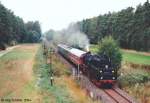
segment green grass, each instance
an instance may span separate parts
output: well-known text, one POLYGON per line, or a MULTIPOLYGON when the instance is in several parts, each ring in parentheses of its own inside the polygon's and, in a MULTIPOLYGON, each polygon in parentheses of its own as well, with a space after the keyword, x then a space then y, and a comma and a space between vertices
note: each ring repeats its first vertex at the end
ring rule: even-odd
MULTIPOLYGON (((130 53, 126 51, 122 50, 121 49, 123 60, 123 62, 127 62, 132 63, 146 65, 150 65, 150 56, 147 56, 140 53, 131 53, 130 51, 130 53)), ((90 51, 93 53, 97 53, 98 51, 98 46, 96 45, 91 45, 90 47, 90 51)))
POLYGON ((11 61, 21 60, 25 60, 30 58, 33 54, 33 52, 29 52, 22 50, 20 50, 16 48, 16 49, 13 50, 5 54, 1 57, 0 58, 0 69, 4 68, 6 65, 7 64, 11 61))
POLYGON ((5 59, 5 61, 10 60, 16 60, 27 59, 31 57, 33 53, 32 52, 28 52, 26 51, 20 50, 16 48, 16 49, 13 50, 4 55, 0 58, 0 60, 4 61, 5 59))
MULTIPOLYGON (((74 103, 72 98, 68 95, 70 95, 65 85, 61 84, 55 82, 53 86, 51 86, 49 72, 48 72, 50 68, 50 65, 46 64, 46 60, 44 56, 43 55, 42 48, 40 48, 36 56, 36 60, 37 60, 35 65, 34 67, 34 71, 35 75, 39 76, 39 80, 38 80, 37 84, 40 90, 40 94, 42 94, 42 97, 43 103, 74 103)), ((55 79, 56 82, 56 77, 54 77, 55 79)))
POLYGON ((150 65, 150 56, 142 55, 144 54, 134 53, 130 53, 123 50, 121 50, 121 51, 123 55, 122 54, 123 58, 123 61, 129 62, 133 63, 138 64, 150 65))

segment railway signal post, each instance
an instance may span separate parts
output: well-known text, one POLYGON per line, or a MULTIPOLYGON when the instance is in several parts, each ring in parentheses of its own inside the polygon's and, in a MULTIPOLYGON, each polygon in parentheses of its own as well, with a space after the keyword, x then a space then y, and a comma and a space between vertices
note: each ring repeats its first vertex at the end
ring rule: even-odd
POLYGON ((80 65, 78 64, 77 72, 78 78, 79 81, 80 79, 80 65))
POLYGON ((49 60, 50 70, 49 69, 50 81, 52 87, 53 85, 53 81, 54 81, 52 68, 52 56, 54 52, 52 48, 51 47, 48 51, 49 56, 49 60))

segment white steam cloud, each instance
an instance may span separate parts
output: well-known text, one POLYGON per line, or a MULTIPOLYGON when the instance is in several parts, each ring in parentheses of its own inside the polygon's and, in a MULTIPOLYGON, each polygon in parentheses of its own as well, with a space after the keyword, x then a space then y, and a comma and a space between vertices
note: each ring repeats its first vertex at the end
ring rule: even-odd
POLYGON ((85 34, 79 30, 79 28, 77 24, 72 24, 74 23, 70 24, 68 28, 58 32, 53 31, 53 30, 48 31, 46 34, 46 38, 50 41, 51 41, 55 44, 61 44, 59 43, 64 44, 65 44, 67 45, 81 48, 87 51, 89 51, 89 40, 87 36, 85 35, 87 34, 85 34))

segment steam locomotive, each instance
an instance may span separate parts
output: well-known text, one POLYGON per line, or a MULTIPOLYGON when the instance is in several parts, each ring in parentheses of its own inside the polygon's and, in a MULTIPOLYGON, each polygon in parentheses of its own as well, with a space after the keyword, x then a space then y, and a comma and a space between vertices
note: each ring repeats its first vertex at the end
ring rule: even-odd
POLYGON ((107 85, 111 85, 111 86, 116 82, 117 76, 117 70, 112 66, 110 58, 104 54, 102 55, 96 55, 89 53, 91 52, 87 52, 74 48, 73 48, 69 46, 61 44, 59 44, 57 48, 58 48, 58 53, 60 54, 71 62, 79 68, 82 73, 86 75, 94 84, 98 86, 102 86, 106 84, 107 85))

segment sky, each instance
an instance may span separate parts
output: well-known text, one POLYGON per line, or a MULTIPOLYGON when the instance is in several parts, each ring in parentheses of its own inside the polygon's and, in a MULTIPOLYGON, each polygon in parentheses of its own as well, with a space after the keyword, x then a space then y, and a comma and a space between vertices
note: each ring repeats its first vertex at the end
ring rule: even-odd
POLYGON ((147 0, 1 0, 0 2, 7 8, 14 12, 14 14, 21 17, 25 22, 29 21, 33 21, 37 20, 40 22, 43 33, 44 32, 50 29, 59 30, 66 28, 71 22, 81 21, 82 20, 87 18, 91 18, 99 15, 102 14, 109 13, 107 12, 119 11, 128 7, 131 6, 135 8, 138 4, 142 4, 147 0))

